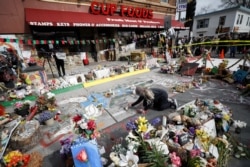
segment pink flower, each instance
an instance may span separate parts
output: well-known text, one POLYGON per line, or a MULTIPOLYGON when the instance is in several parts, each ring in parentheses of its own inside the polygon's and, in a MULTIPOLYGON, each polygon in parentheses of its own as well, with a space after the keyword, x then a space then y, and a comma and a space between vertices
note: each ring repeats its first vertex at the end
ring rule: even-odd
POLYGON ((190 151, 190 155, 192 158, 198 156, 200 156, 201 152, 199 149, 194 149, 190 151))
POLYGON ((23 105, 24 104, 20 102, 16 102, 15 104, 15 108, 20 109, 23 105))
POLYGON ((172 152, 174 153, 170 153, 170 157, 172 164, 176 167, 180 167, 181 165, 181 161, 180 157, 176 155, 176 152, 172 152))

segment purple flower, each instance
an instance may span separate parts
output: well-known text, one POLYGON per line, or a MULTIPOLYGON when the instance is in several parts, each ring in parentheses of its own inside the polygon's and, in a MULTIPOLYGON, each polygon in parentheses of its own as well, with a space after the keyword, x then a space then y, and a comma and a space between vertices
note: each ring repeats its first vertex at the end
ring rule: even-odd
POLYGON ((43 112, 39 114, 39 119, 38 117, 39 122, 43 122, 48 120, 52 118, 53 117, 53 113, 52 115, 51 111, 46 111, 48 110, 44 111, 43 112))
POLYGON ((193 136, 195 135, 195 128, 194 127, 190 127, 189 130, 189 134, 193 136))
POLYGON ((161 122, 161 118, 158 117, 156 118, 151 121, 150 122, 151 125, 155 126, 161 122))
POLYGON ((147 134, 144 134, 143 138, 146 139, 150 139, 150 133, 145 133, 147 134))
POLYGON ((220 118, 218 119, 222 118, 222 114, 215 114, 215 118, 220 118))
POLYGON ((135 122, 134 121, 130 121, 126 124, 126 128, 129 132, 131 130, 136 130, 137 128, 137 126, 135 122))

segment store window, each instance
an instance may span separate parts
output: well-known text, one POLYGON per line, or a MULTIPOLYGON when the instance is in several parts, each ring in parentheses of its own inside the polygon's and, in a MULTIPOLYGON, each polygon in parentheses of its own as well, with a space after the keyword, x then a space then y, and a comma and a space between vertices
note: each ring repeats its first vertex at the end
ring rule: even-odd
POLYGON ((161 2, 165 3, 169 3, 169 0, 161 0, 161 2))
POLYGON ((246 26, 250 26, 250 17, 248 17, 247 21, 246 26))
POLYGON ((238 14, 237 21, 236 25, 237 24, 242 24, 243 16, 243 15, 238 14))
POLYGON ((221 16, 219 19, 219 25, 224 26, 225 25, 226 17, 227 16, 221 16))
POLYGON ((236 24, 239 24, 240 18, 240 14, 238 14, 237 20, 236 24))
POLYGON ((240 21, 240 25, 241 23, 242 25, 243 15, 241 15, 240 21))
POLYGON ((197 29, 202 28, 207 28, 209 24, 209 19, 200 19, 202 20, 197 20, 197 29))

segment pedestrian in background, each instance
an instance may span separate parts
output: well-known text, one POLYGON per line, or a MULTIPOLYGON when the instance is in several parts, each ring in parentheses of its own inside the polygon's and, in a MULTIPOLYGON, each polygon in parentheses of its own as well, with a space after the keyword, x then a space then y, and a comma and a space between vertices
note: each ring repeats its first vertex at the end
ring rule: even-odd
POLYGON ((63 55, 60 55, 60 53, 53 52, 53 58, 55 59, 56 65, 58 72, 59 77, 65 76, 66 75, 65 71, 64 60, 66 57, 66 52, 64 57, 64 53, 63 55))

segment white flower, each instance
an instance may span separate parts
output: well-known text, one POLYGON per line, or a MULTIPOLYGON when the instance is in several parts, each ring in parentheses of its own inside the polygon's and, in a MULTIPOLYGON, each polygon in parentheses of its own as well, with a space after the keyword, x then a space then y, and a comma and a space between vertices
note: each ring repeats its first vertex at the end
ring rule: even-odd
POLYGON ((169 154, 169 150, 167 145, 161 141, 160 140, 159 138, 152 138, 154 139, 149 139, 144 141, 148 142, 151 147, 154 145, 156 146, 157 151, 159 151, 166 155, 169 154))
POLYGON ((117 154, 118 153, 112 152, 110 154, 110 158, 116 166, 118 166, 120 161, 120 159, 117 154))
POLYGON ((125 139, 128 144, 128 149, 134 152, 136 152, 140 144, 138 136, 133 135, 132 131, 131 133, 130 131, 129 133, 126 137, 125 139))
POLYGON ((50 99, 56 96, 54 95, 56 94, 49 92, 46 94, 48 99, 50 99))
POLYGON ((121 162, 120 160, 119 166, 124 167, 138 167, 138 165, 139 157, 136 155, 132 153, 134 152, 130 151, 127 151, 127 153, 125 157, 123 154, 120 154, 121 162))
POLYGON ((238 128, 243 128, 247 126, 247 123, 243 121, 237 120, 235 120, 233 124, 233 125, 235 128, 240 127, 238 128))
POLYGON ((144 133, 146 134, 152 131, 153 130, 155 130, 155 127, 150 124, 148 124, 148 127, 146 132, 144 133))
POLYGON ((135 136, 132 131, 130 131, 127 136, 126 138, 129 142, 131 139, 138 141, 139 140, 138 136, 135 136))
POLYGON ((82 122, 80 125, 80 128, 83 129, 87 129, 88 127, 87 123, 86 122, 82 122))
POLYGON ((137 152, 138 150, 139 145, 140 147, 140 142, 136 141, 130 141, 127 146, 129 148, 127 149, 133 152, 137 152))
POLYGON ((162 140, 167 134, 169 130, 167 129, 169 128, 165 128, 163 125, 161 130, 157 130, 156 135, 158 136, 159 135, 160 136, 160 140, 162 140))

